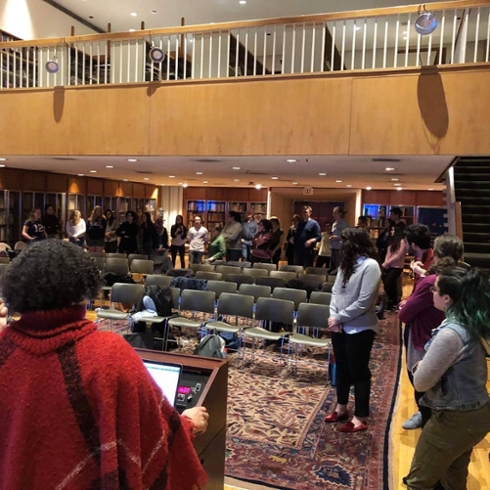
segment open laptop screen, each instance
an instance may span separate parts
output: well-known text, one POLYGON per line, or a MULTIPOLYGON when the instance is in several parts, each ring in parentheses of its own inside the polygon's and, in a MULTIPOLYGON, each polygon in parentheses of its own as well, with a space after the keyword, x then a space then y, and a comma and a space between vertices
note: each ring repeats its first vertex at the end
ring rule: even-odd
POLYGON ((142 360, 147 369, 170 403, 175 407, 180 377, 182 372, 182 365, 172 364, 146 360, 142 360))

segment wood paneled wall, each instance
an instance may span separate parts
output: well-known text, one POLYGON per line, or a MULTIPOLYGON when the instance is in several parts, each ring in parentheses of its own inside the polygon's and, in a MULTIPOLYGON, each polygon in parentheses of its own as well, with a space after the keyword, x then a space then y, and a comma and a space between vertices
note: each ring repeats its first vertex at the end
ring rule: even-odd
POLYGON ((415 191, 405 190, 401 191, 373 190, 370 191, 362 190, 362 204, 378 204, 395 205, 418 206, 437 206, 442 207, 446 205, 443 199, 444 195, 443 191, 415 191))
POLYGON ((184 207, 187 200, 205 200, 245 202, 267 202, 268 193, 267 189, 241 188, 200 187, 188 187, 184 189, 183 195, 184 207))
POLYGON ((190 83, 115 85, 100 87, 6 90, 0 92, 0 155, 171 155, 233 156, 238 155, 437 155, 490 154, 490 65, 470 66, 426 67, 419 70, 402 70, 392 75, 372 72, 341 73, 283 78, 190 83))
POLYGON ((56 193, 62 193, 92 195, 96 195, 108 197, 125 197, 158 198, 158 187, 139 183, 123 182, 87 177, 82 177, 38 171, 29 171, 23 170, 2 168, 0 171, 0 190, 33 191, 56 193))

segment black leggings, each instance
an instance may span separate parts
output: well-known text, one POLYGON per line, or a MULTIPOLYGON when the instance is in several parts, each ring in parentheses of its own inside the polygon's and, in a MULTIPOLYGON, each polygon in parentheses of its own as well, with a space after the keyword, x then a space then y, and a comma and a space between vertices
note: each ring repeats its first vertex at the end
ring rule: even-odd
POLYGON ((181 268, 185 268, 185 245, 178 246, 172 245, 171 245, 170 249, 172 260, 173 267, 175 268, 176 264, 176 260, 177 254, 178 252, 180 257, 181 268))
POLYGON ((332 342, 334 350, 336 366, 337 396, 337 403, 341 405, 347 405, 349 400, 350 386, 354 384, 355 406, 355 416, 364 418, 369 416, 370 412, 369 407, 371 384, 371 372, 369 368, 370 354, 374 340, 375 332, 372 330, 365 330, 356 334, 338 333, 332 333, 332 342))
POLYGON ((388 298, 388 307, 397 306, 400 302, 401 298, 399 297, 398 286, 398 280, 404 270, 401 268, 389 268, 383 278, 385 292, 388 298))

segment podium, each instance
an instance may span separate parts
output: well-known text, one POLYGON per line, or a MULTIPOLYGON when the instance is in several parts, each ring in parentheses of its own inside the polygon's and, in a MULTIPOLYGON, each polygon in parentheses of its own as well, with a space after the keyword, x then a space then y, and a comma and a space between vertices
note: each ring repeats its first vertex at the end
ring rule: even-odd
POLYGON ((224 489, 224 480, 226 441, 227 399, 228 365, 226 360, 213 359, 175 353, 162 352, 153 350, 135 349, 139 356, 145 360, 177 364, 183 365, 183 369, 179 385, 177 404, 176 408, 181 414, 184 410, 198 406, 205 406, 209 414, 209 421, 206 433, 198 435, 194 441, 194 446, 205 471, 208 476, 208 489, 224 489))

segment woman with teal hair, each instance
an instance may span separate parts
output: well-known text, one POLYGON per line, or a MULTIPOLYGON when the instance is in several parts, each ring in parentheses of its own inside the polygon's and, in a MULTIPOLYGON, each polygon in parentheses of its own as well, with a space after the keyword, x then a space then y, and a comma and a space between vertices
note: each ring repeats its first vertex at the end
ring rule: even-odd
POLYGON ((418 442, 409 475, 404 479, 410 490, 441 489, 463 490, 467 488, 468 467, 473 449, 490 431, 490 401, 486 386, 488 377, 486 355, 484 344, 490 337, 490 284, 488 275, 476 269, 466 269, 458 267, 449 267, 440 272, 432 289, 434 306, 446 314, 446 318, 438 328, 434 330, 431 340, 427 343, 425 356, 413 369, 415 390, 425 393, 419 403, 431 409, 432 415, 423 430, 418 442))

